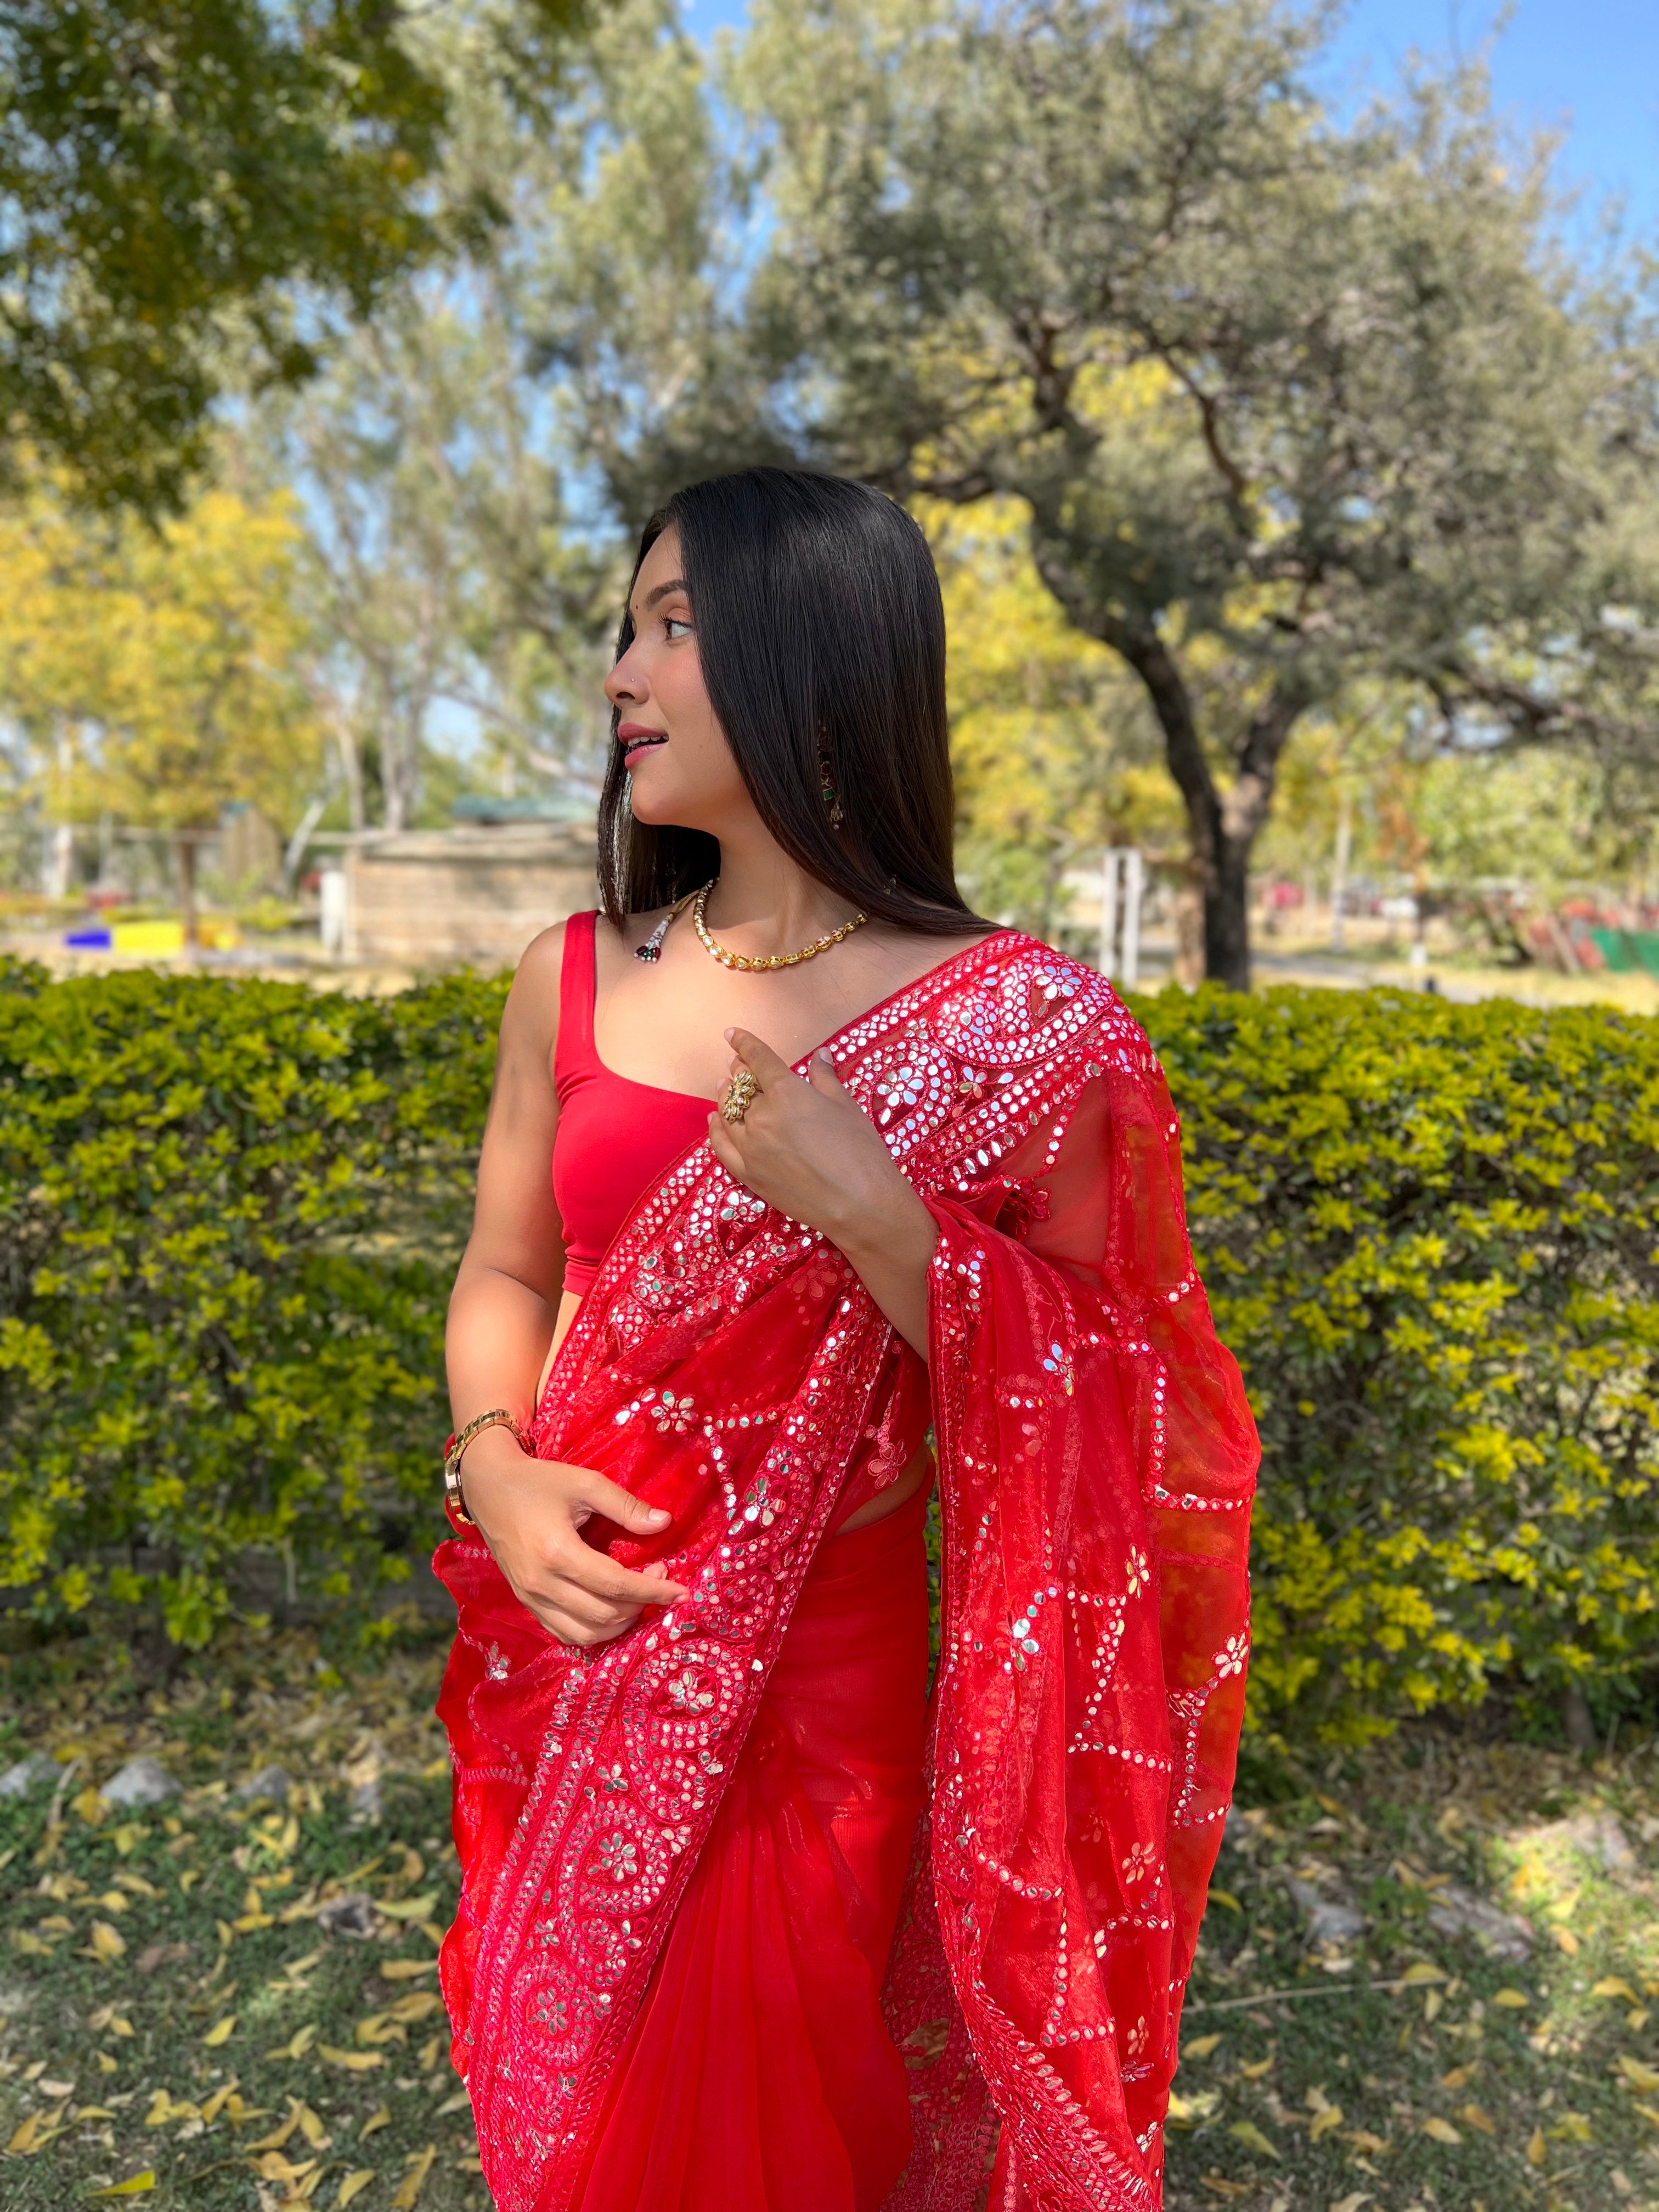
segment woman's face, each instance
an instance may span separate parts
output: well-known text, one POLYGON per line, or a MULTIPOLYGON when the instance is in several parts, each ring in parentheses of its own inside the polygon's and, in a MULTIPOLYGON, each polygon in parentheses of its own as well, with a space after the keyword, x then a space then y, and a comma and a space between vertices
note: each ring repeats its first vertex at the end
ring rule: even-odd
POLYGON ((753 815, 753 805, 705 690, 690 600, 681 572, 678 533, 671 528, 657 539, 641 565, 629 600, 635 638, 605 679, 605 694, 620 712, 617 741, 630 775, 630 811, 641 822, 708 830, 717 836, 740 815, 753 815))

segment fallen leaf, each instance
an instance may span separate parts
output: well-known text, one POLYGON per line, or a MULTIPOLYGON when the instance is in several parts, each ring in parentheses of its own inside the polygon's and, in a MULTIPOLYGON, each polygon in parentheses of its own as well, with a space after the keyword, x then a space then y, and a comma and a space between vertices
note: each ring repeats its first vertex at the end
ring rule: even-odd
POLYGON ((247 2150, 252 2153, 281 2149, 291 2137, 298 2125, 303 2100, 289 2097, 289 2109, 287 2118, 278 2127, 265 2136, 246 2146, 247 2150))
POLYGON ((100 2072, 106 2075, 118 2072, 118 2063, 112 2055, 100 2051, 94 2053, 95 2062, 100 2072))
POLYGON ((131 1910, 131 1901, 122 1890, 112 1889, 99 1895, 94 1901, 106 1910, 118 1915, 125 1913, 131 1910))
POLYGON ((329 2147, 331 2140, 321 2118, 307 2104, 301 2106, 298 2118, 301 2131, 312 2148, 319 2150, 329 2147))
POLYGON ((410 1994, 395 2001, 385 2009, 385 2017, 396 2022, 412 2023, 429 2017, 443 2009, 443 1999, 434 1991, 422 1991, 410 1994))
POLYGON ((1457 2089, 1462 2087, 1472 2076, 1474 2069, 1472 2066, 1463 2066, 1455 2069, 1441 2077, 1441 2087, 1449 2089, 1457 2089))
POLYGON ((1471 2103, 1459 2108, 1457 2117, 1469 2125, 1490 2136, 1495 2136, 1497 2133, 1496 2125, 1489 2115, 1480 2106, 1471 2103))
POLYGON ((348 2051, 331 2045, 318 2044, 317 2055, 328 2063, 355 2071, 367 2071, 384 2066, 387 2063, 383 2054, 374 2051, 348 2051))
POLYGON ((1535 2128, 1525 2148, 1523 2154, 1528 2164, 1535 2169, 1543 2166, 1547 2157, 1547 2146, 1541 2129, 1535 2128))
POLYGON ((1527 2008, 1531 2001, 1528 1993, 1511 1987, 1506 1987, 1496 1991, 1492 2002, 1500 2008, 1509 2009, 1520 2009, 1527 2008))
POLYGON ((1207 1893, 1210 1901, 1222 1905, 1233 1912, 1242 1914, 1243 1910, 1241 1901, 1232 1893, 1212 1886, 1207 1893))
POLYGON ((471 2109, 470 2094, 465 2087, 448 2098, 437 2107, 436 2117, 446 2117, 453 2113, 471 2109))
POLYGON ((438 1902, 436 1893, 428 1893, 417 1898, 394 1901, 376 1901, 374 1911, 381 1916, 396 1921, 422 1922, 429 1918, 438 1902))
POLYGON ((379 1970, 384 1978, 393 1981, 412 1978, 434 1970, 437 1964, 436 1959, 400 1959, 385 1962, 379 1970))
POLYGON ((1659 2071, 1626 2054, 1620 2053, 1615 2061, 1615 2067, 1631 2087, 1644 2094, 1651 2094, 1659 2089, 1659 2071))
POLYGON ((1340 2126, 1344 2116, 1340 2106, 1332 2104, 1325 2106, 1316 2112, 1310 2126, 1309 2139, 1310 2142, 1317 2142, 1325 2135, 1340 2126))
POLYGON ((1462 2139, 1455 2128, 1439 2116, 1433 2116, 1423 2122, 1423 2132, 1439 2142, 1453 2145, 1461 2143, 1462 2139))
POLYGON ((392 2199, 392 2212, 411 2212, 418 2200, 428 2173, 438 2155, 436 2146, 428 2144, 422 2152, 412 2155, 409 2172, 392 2199))
POLYGON ((1230 2134, 1254 2153, 1278 2160, 1280 2154, 1262 2131, 1253 2123, 1247 2120, 1233 2124, 1229 2130, 1230 2134))
POLYGON ((1369 2192, 1352 2192, 1340 2199, 1334 2201, 1328 2209, 1328 2212, 1360 2212, 1360 2208, 1372 2201, 1369 2192))
POLYGON ((342 2179, 334 2203, 338 2207, 343 2208, 349 2204, 376 2177, 375 2170, 365 2167, 353 2170, 342 2179))
POLYGON ((1562 1953, 1570 1957, 1577 1955, 1580 1948, 1578 1937, 1571 1930, 1563 1926, 1556 1926, 1552 1930, 1553 1940, 1562 1953))
POLYGON ((132 2196, 154 2190, 156 2186, 156 2178, 153 2169, 145 2169, 124 2181, 90 2191, 91 2197, 95 2199, 105 2199, 132 2196))
POLYGON ((211 2125, 235 2094, 238 2087, 238 2078, 234 2076, 231 2080, 215 2091, 201 2107, 201 2117, 205 2125, 211 2125))
POLYGON ((1212 2033, 1191 2040, 1182 2048, 1181 2056, 1183 2062, 1200 2060, 1209 2056, 1221 2043, 1224 2038, 1218 2033, 1212 2033))
POLYGON ((1240 2064, 1240 2073, 1248 2080, 1254 2081, 1263 2079, 1271 2069, 1274 2063, 1273 2057, 1270 2056, 1264 2060, 1240 2064))
POLYGON ((43 2148, 62 2131, 61 2124, 55 2124, 58 2115, 37 2109, 25 2119, 14 2132, 6 2146, 9 2151, 27 2155, 35 2154, 43 2148))
POLYGON ((106 1921, 99 1920, 92 1923, 89 1931, 89 1944, 84 1955, 90 1955, 105 1963, 112 1963, 126 1953, 127 1946, 125 1940, 118 1931, 106 1921))
POLYGON ((222 2047, 229 2039, 235 2028, 238 2014, 229 2014, 218 2020, 203 2036, 204 2045, 210 2048, 222 2047))
POLYGON ((1639 2003, 1638 1994, 1626 1979, 1616 1976, 1609 1976, 1603 1978, 1593 1985, 1590 1994, 1594 1996, 1602 1998, 1620 1998, 1633 2005, 1639 2003))
POLYGON ((1449 1978, 1443 1970, 1427 1961, 1419 1961, 1409 1966, 1400 1978, 1402 1985, 1408 1987, 1433 1983, 1444 1983, 1449 1978))
POLYGON ((304 2057, 317 2036, 318 2030, 315 2022, 308 2022, 299 2027, 287 2045, 265 2054, 269 2061, 297 2060, 304 2057))
POLYGON ((392 2117, 388 2105, 382 2103, 364 2124, 360 2132, 359 2141, 365 2140, 368 2136, 390 2124, 392 2117))

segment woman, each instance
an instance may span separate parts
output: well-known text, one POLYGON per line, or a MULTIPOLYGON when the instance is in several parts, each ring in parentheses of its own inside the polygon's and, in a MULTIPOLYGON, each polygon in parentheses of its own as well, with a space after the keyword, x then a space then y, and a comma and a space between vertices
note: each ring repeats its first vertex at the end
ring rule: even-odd
POLYGON ((1256 1441, 1234 1364, 1216 1340, 1183 1231, 1175 1117, 1145 1037, 1094 972, 968 913, 953 884, 940 596, 924 538, 900 508, 857 485, 757 470, 680 493, 646 531, 608 689, 615 739, 599 822, 602 911, 549 932, 525 956, 505 1011, 473 1231, 450 1310, 452 1541, 438 1555, 460 1620, 441 1708, 451 1735, 465 1888, 442 1972, 491 2191, 507 2212, 1040 2212, 1157 2204, 1180 2003, 1231 1778, 1248 1638, 1244 1545, 1256 1441), (923 1519, 933 1476, 936 1443, 943 1528, 943 1643, 929 1705, 923 1519))

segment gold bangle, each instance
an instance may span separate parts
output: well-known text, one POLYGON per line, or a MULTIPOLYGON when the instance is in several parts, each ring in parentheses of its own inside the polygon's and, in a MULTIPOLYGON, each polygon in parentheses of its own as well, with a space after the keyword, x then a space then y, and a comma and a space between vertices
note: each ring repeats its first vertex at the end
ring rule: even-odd
POLYGON ((476 1437, 491 1426, 505 1425, 522 1450, 526 1441, 515 1417, 505 1408, 497 1408, 477 1416, 447 1440, 443 1466, 444 1499, 453 1517, 467 1528, 477 1527, 466 1508, 461 1481, 461 1462, 466 1449, 476 1437))

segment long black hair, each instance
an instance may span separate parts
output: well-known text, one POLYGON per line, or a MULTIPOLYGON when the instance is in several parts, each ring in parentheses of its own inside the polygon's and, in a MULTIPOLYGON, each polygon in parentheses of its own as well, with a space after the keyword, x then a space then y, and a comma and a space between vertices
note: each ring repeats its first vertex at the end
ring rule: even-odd
MULTIPOLYGON (((956 888, 952 856, 954 816, 945 690, 945 635, 940 589, 925 535, 905 510, 873 489, 840 477, 764 466, 713 478, 677 492, 645 527, 634 574, 663 532, 677 530, 707 694, 767 830, 805 872, 872 917, 940 935, 981 927, 956 888), (826 776, 841 819, 837 825, 825 795, 826 776)), ((603 910, 612 921, 668 904, 719 873, 719 843, 705 832, 634 819, 613 713, 611 749, 599 813, 599 879, 603 910)), ((634 640, 632 615, 625 611, 618 637, 618 658, 634 640)))

